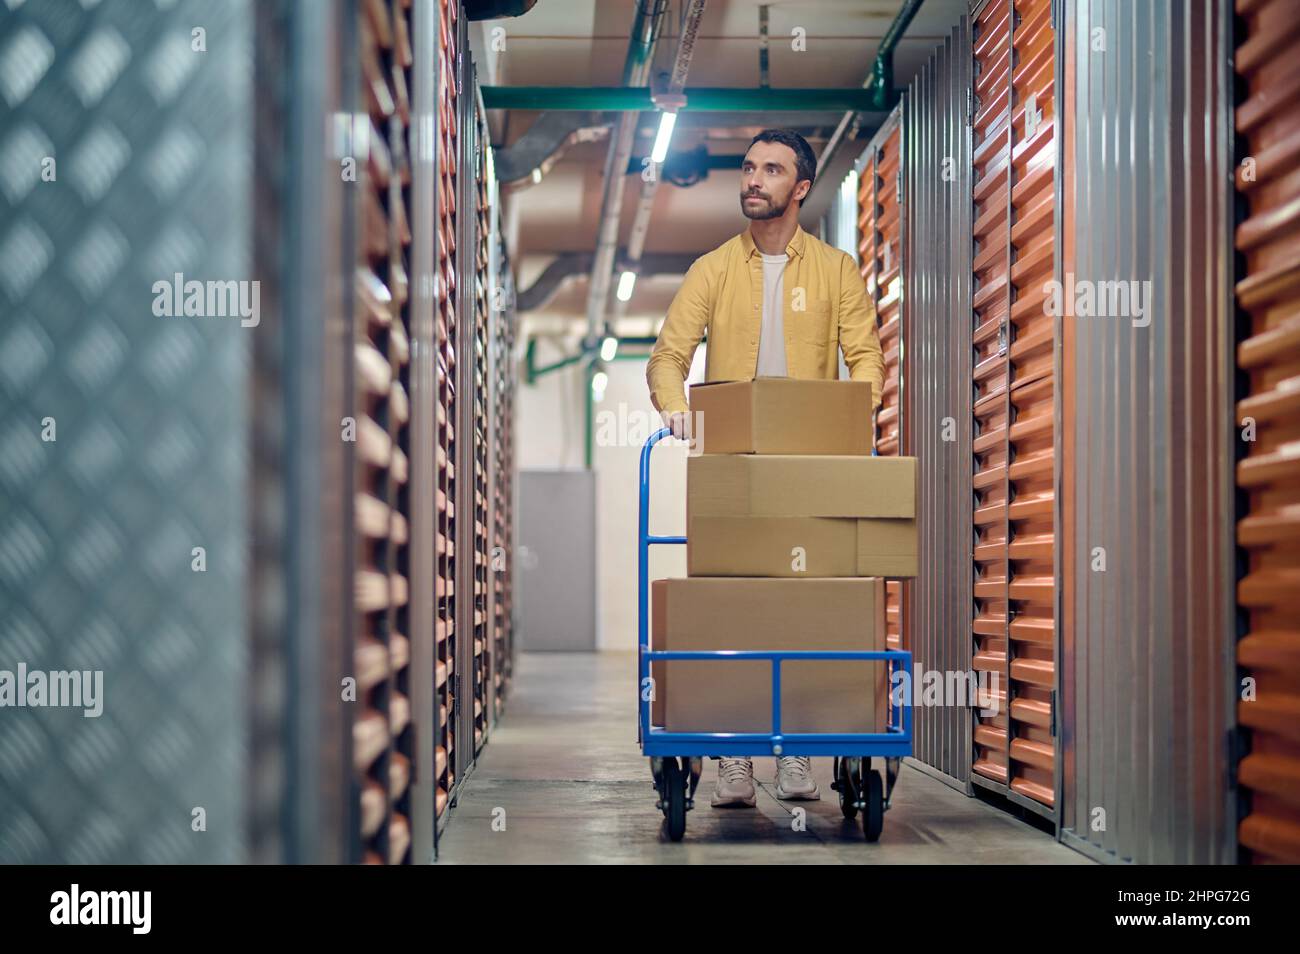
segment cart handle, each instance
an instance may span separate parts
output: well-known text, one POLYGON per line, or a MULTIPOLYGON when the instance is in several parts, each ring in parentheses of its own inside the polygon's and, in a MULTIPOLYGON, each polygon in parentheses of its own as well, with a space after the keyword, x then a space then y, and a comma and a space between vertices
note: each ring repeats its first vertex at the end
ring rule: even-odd
POLYGON ((648 557, 650 544, 685 544, 687 536, 651 536, 649 531, 650 469, 650 455, 653 448, 658 442, 672 434, 671 427, 663 427, 650 435, 643 446, 640 457, 639 477, 638 560, 638 620, 639 660, 637 681, 638 717, 638 744, 642 741, 648 731, 649 703, 643 697, 643 689, 650 677, 650 664, 645 654, 649 649, 648 620, 648 557))
POLYGON ((639 532, 643 556, 645 552, 645 545, 652 543, 685 543, 686 536, 650 536, 648 527, 650 486, 650 455, 653 448, 659 441, 671 435, 671 428, 664 427, 652 434, 645 443, 640 456, 639 479, 639 532))

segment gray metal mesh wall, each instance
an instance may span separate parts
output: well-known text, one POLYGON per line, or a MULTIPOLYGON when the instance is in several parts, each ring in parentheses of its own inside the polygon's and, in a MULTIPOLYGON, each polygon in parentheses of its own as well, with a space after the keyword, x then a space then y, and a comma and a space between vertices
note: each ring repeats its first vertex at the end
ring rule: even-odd
POLYGON ((248 357, 254 331, 235 318, 162 318, 151 309, 158 280, 250 280, 251 23, 242 0, 151 5, 46 0, 0 11, 0 403, 0 669, 103 671, 103 715, 84 719, 81 708, 0 708, 0 862, 233 862, 243 854, 246 527, 244 523, 248 357), (205 548, 206 571, 192 569, 194 547, 205 548), (206 831, 193 831, 194 809, 206 812, 206 831), (44 420, 53 418, 55 440, 42 439, 44 420), (42 176, 46 156, 55 159, 52 182, 42 176))
POLYGON ((1064 316, 1067 385, 1065 495, 1064 725, 1062 838, 1090 854, 1147 863, 1221 863, 1233 861, 1235 823, 1228 743, 1233 716, 1233 539, 1231 286, 1230 11, 1227 2, 1071 3, 1066 6, 1063 67, 1074 95, 1065 102, 1065 277, 1078 282, 1147 282, 1145 315, 1064 316))
MULTIPOLYGON (((966 97, 971 81, 969 25, 963 18, 909 88, 904 99, 902 126, 905 237, 903 257, 905 326, 904 355, 906 448, 919 459, 920 576, 904 590, 904 644, 912 650, 914 664, 927 670, 970 671, 971 663, 972 377, 970 143, 966 97)), ((968 790, 971 760, 971 710, 965 705, 915 709, 915 762, 931 767, 951 784, 968 790)))

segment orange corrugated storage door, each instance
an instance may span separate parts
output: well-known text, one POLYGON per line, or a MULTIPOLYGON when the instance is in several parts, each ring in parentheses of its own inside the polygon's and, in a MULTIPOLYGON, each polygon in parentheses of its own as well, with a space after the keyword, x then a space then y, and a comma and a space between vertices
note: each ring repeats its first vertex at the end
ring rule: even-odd
POLYGON ((1011 7, 1007 0, 993 0, 978 14, 972 27, 974 98, 972 103, 973 289, 973 418, 974 571, 973 668, 996 684, 997 715, 979 717, 973 733, 973 772, 982 777, 1004 784, 1008 781, 1006 696, 1007 680, 1007 476, 1006 471, 1008 407, 1006 397, 1010 259, 1009 216, 1011 7))
POLYGON ((997 712, 991 719, 979 715, 974 735, 973 772, 1040 806, 1054 806, 1055 748, 1052 730, 1055 634, 1055 321, 1044 306, 1044 286, 1055 274, 1055 58, 1051 0, 992 0, 976 16, 972 41, 975 73, 973 117, 974 424, 974 614, 975 670, 998 675, 997 712))
MULTIPOLYGON (((901 279, 901 226, 899 192, 900 128, 896 111, 870 146, 870 157, 862 172, 859 187, 859 253, 860 269, 876 311, 885 370, 882 404, 877 414, 874 447, 879 455, 901 455, 902 340, 901 279)), ((887 585, 887 644, 889 649, 902 649, 902 581, 889 581, 887 585)))
POLYGON ((1012 34, 1014 52, 1011 184, 1011 286, 1009 484, 1009 570, 1008 597, 1011 790, 1050 807, 1055 802, 1055 750, 1052 726, 1056 642, 1055 479, 1056 321, 1045 306, 1045 285, 1054 278, 1056 197, 1055 33, 1051 19, 1052 0, 1021 0, 1014 5, 1018 19, 1012 34))
POLYGON ((1286 0, 1266 2, 1237 1, 1236 8, 1246 25, 1245 38, 1237 50, 1236 68, 1245 82, 1245 98, 1236 112, 1236 129, 1247 158, 1237 170, 1237 186, 1249 209, 1236 232, 1236 246, 1245 261, 1245 273, 1236 286, 1238 304, 1249 317, 1238 350, 1238 365, 1248 382, 1247 395, 1237 405, 1245 452, 1237 467, 1237 481, 1248 510, 1238 526, 1238 544, 1246 553, 1246 571, 1238 586, 1238 601, 1247 621, 1247 633, 1238 645, 1238 664, 1255 680, 1256 698, 1239 703, 1239 723, 1250 730, 1250 753, 1240 762, 1239 781, 1250 797, 1250 810, 1239 826, 1240 843, 1254 861, 1300 863, 1300 454, 1300 291, 1300 79, 1300 51, 1294 4, 1286 0))

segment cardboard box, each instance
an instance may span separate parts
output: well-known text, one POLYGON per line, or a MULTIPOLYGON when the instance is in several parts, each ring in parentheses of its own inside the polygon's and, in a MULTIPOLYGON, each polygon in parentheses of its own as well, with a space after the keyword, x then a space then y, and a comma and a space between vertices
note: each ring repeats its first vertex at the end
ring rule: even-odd
POLYGON ((687 572, 689 577, 783 577, 787 578, 864 577, 913 578, 918 572, 916 520, 803 517, 690 517, 687 524, 687 572))
POLYGON ((871 384, 864 382, 778 378, 761 378, 750 381, 700 383, 690 387, 689 404, 697 425, 695 451, 703 454, 723 453, 847 455, 871 455, 871 384))
POLYGON ((916 520, 917 478, 916 458, 904 457, 705 455, 688 459, 687 544, 688 576, 845 577, 858 576, 904 578, 918 575, 918 545, 916 520))
MULTIPOLYGON (((651 646, 655 649, 690 650, 879 650, 885 648, 885 591, 883 579, 659 579, 651 585, 651 646)), ((697 662, 675 661, 653 665, 655 690, 651 722, 673 731, 726 732, 771 732, 771 663, 763 661, 709 660, 697 662)), ((782 669, 783 732, 884 732, 887 715, 887 665, 882 661, 784 662, 782 669)))
POLYGON ((687 516, 768 516, 877 518, 915 518, 917 494, 917 463, 914 457, 708 454, 687 459, 687 516))

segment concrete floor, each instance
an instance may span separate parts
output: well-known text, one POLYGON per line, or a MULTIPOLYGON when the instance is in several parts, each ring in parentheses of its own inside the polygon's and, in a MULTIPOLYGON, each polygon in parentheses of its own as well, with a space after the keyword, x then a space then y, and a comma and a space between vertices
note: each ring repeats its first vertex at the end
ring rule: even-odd
POLYGON ((717 764, 708 759, 684 840, 674 845, 663 836, 648 764, 636 745, 634 653, 522 654, 517 658, 513 690, 505 713, 463 789, 439 844, 439 863, 492 863, 979 864, 1089 864, 1088 859, 1005 812, 963 794, 913 768, 904 765, 879 843, 867 845, 858 822, 844 821, 830 785, 831 759, 813 761, 823 796, 818 802, 784 803, 772 796, 773 759, 755 759, 755 776, 760 785, 756 809, 715 810, 708 806, 717 764), (805 831, 795 831, 793 807, 807 808, 805 831))

